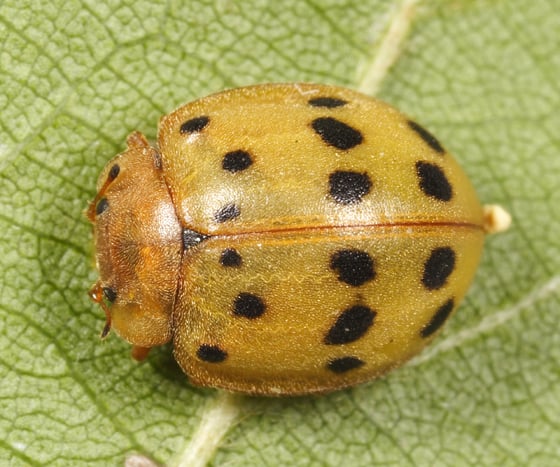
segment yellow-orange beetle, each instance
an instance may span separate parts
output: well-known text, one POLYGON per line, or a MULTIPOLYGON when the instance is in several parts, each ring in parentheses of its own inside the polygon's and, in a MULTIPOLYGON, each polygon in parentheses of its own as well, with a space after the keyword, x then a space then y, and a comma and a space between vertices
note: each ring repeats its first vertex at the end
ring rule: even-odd
POLYGON ((87 212, 93 224, 100 278, 89 294, 104 307, 107 319, 103 337, 112 328, 134 346, 133 355, 141 360, 151 347, 173 341, 175 358, 193 383, 247 393, 273 395, 328 392, 372 379, 405 362, 429 343, 463 297, 476 270, 486 232, 498 229, 508 222, 496 221, 496 208, 484 213, 471 184, 459 165, 427 130, 386 104, 345 88, 301 83, 260 85, 226 91, 192 102, 161 118, 157 148, 151 147, 141 133, 130 134, 127 150, 110 161, 99 178, 98 194, 87 212))

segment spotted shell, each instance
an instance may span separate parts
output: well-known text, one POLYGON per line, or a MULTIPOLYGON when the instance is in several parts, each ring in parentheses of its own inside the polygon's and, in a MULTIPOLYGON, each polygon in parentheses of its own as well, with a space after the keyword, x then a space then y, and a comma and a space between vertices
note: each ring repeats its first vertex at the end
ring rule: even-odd
POLYGON ((127 151, 111 160, 99 178, 97 195, 88 212, 94 231, 100 277, 90 295, 104 307, 107 315, 106 334, 111 326, 134 347, 137 358, 143 357, 149 348, 173 340, 175 358, 193 383, 247 393, 271 395, 327 392, 369 380, 405 362, 430 342, 464 296, 477 267, 484 240, 484 215, 472 185, 455 160, 427 130, 383 102, 345 88, 310 84, 268 84, 225 91, 190 103, 161 118, 157 150, 137 132, 129 136, 127 151))

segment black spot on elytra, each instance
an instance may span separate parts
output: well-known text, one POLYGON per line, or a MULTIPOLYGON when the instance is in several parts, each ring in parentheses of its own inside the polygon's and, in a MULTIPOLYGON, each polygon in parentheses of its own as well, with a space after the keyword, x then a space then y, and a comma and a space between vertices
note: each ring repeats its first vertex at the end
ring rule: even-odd
POLYGON ((433 149, 440 154, 444 154, 445 150, 436 138, 429 132, 423 127, 417 123, 413 121, 408 121, 409 127, 417 133, 424 141, 427 144, 433 149))
POLYGON ((266 308, 265 304, 261 298, 257 295, 245 292, 243 292, 238 294, 234 301, 233 307, 233 311, 235 315, 245 317, 245 318, 254 319, 260 317, 264 313, 266 308))
POLYGON ((334 108, 338 107, 343 106, 348 102, 340 98, 328 97, 324 96, 322 97, 311 98, 308 102, 310 106, 317 107, 334 108))
POLYGON ((251 156, 247 151, 241 150, 237 150, 226 153, 222 161, 222 167, 223 169, 233 173, 245 170, 253 163, 251 156))
POLYGON ((362 143, 363 139, 362 133, 343 122, 331 117, 321 117, 312 121, 311 125, 313 129, 322 139, 325 143, 338 149, 347 150, 352 148, 362 143))
POLYGON ((238 252, 233 248, 227 248, 222 251, 220 258, 220 265, 227 267, 239 267, 242 262, 242 258, 238 252))
POLYGON ((107 287, 103 287, 102 290, 103 295, 109 302, 114 303, 117 298, 117 293, 113 288, 107 287))
POLYGON ((362 173, 350 171, 335 171, 329 175, 329 192, 336 202, 347 205, 348 204, 354 204, 360 202, 364 196, 370 192, 372 186, 372 182, 367 173, 362 173))
POLYGON ((427 195, 441 201, 450 201, 452 197, 452 188, 443 171, 438 165, 431 163, 420 161, 416 162, 416 169, 419 180, 419 185, 422 191, 427 195))
POLYGON ((352 249, 345 249, 339 250, 332 254, 330 262, 330 268, 338 273, 338 279, 343 282, 353 286, 360 286, 375 278, 375 272, 373 260, 368 253, 360 250, 352 249))
POLYGON ((208 116, 199 116, 186 121, 181 125, 180 129, 180 133, 183 134, 193 133, 202 131, 208 124, 210 120, 208 116))
POLYGON ((421 337, 426 338, 430 336, 438 330, 445 322, 454 308, 454 300, 451 298, 445 303, 441 306, 437 310, 430 321, 421 331, 421 337))
POLYGON ((197 357, 201 360, 210 363, 219 363, 224 361, 228 357, 227 352, 222 349, 218 346, 214 345, 203 344, 198 347, 197 353, 197 357))
POLYGON ((368 307, 360 305, 355 305, 343 311, 324 338, 324 343, 328 345, 337 345, 346 344, 357 340, 364 336, 373 323, 376 313, 368 307))
POLYGON ((118 164, 114 164, 111 168, 108 175, 108 179, 111 181, 113 181, 118 175, 120 171, 120 167, 118 164))
POLYGON ((192 247, 197 245, 207 238, 209 237, 193 230, 187 229, 186 228, 182 230, 182 241, 184 249, 188 249, 192 247))
POLYGON ((352 356, 343 357, 334 359, 328 362, 327 367, 332 372, 339 374, 347 372, 351 370, 356 369, 364 365, 365 363, 364 361, 356 357, 352 356))
POLYGON ((100 215, 108 209, 109 205, 108 200, 105 198, 101 198, 98 202, 96 206, 96 215, 100 215))
POLYGON ((219 223, 222 223, 235 218, 240 215, 240 211, 238 206, 233 203, 229 203, 223 207, 214 214, 214 220, 219 223))
POLYGON ((441 247, 433 250, 424 265, 424 271, 422 279, 422 282, 427 289, 434 290, 441 288, 446 283, 447 279, 454 269, 456 257, 454 250, 449 247, 441 247))

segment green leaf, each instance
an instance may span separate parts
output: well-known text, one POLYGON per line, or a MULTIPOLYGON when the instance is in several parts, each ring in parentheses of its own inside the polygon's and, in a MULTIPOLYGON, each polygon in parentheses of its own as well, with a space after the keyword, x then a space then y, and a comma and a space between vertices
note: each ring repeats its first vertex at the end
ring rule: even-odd
POLYGON ((0 6, 0 374, 0 465, 122 465, 128 455, 139 454, 164 464, 249 466, 274 465, 558 465, 560 461, 560 348, 558 341, 560 271, 560 86, 560 18, 557 2, 514 0, 395 0, 179 1, 115 0, 104 2, 4 0, 0 6), (369 384, 323 397, 264 399, 237 396, 191 387, 172 359, 169 345, 157 350, 141 365, 129 360, 127 345, 113 335, 101 343, 102 311, 87 300, 86 291, 96 278, 92 257, 91 228, 82 213, 95 194, 95 179, 106 161, 124 148, 125 136, 136 128, 154 139, 159 116, 185 102, 225 88, 266 81, 313 81, 345 85, 380 97, 402 109, 431 130, 463 164, 484 202, 502 203, 515 219, 510 231, 489 238, 477 279, 462 307, 430 349, 402 369, 369 384))

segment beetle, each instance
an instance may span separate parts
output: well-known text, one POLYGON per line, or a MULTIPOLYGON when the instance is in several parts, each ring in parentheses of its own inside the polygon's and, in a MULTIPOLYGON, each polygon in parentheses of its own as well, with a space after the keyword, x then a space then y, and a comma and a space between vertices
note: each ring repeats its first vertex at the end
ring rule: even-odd
POLYGON ((98 279, 89 294, 107 314, 103 337, 112 329, 133 345, 133 357, 143 360, 150 348, 173 340, 175 359, 194 384, 254 394, 287 395, 329 392, 375 378, 407 361, 430 343, 465 295, 477 268, 486 233, 506 229, 510 218, 499 206, 482 207, 471 183, 456 161, 429 131, 387 104, 352 90, 328 85, 295 83, 258 85, 224 91, 184 105, 160 120, 157 148, 150 145, 144 136, 136 131, 128 137, 126 150, 111 160, 99 177, 96 197, 87 210, 94 230, 98 279))

